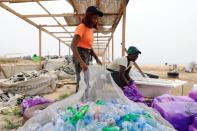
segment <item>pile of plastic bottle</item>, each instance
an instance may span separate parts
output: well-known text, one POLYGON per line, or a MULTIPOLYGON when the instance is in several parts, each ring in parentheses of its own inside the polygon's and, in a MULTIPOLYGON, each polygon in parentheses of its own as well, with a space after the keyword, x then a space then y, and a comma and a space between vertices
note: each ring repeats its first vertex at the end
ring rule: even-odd
POLYGON ((156 121, 152 115, 135 105, 133 106, 126 104, 121 101, 117 99, 116 99, 106 101, 98 100, 95 102, 79 103, 72 106, 67 107, 67 109, 63 111, 58 111, 57 114, 58 115, 57 119, 45 124, 46 125, 29 125, 29 126, 32 131, 32 127, 36 127, 35 131, 148 131, 167 130, 168 127, 165 126, 160 124, 156 121))

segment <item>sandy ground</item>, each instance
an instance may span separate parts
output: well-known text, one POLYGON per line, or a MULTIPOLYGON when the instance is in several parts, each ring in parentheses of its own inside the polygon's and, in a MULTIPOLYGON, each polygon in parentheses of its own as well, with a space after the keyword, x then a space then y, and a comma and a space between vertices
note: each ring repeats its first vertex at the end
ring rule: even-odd
MULTIPOLYGON (((75 85, 73 80, 69 79, 64 79, 66 80, 61 81, 62 83, 60 84, 64 85, 59 88, 53 93, 45 95, 43 96, 46 98, 54 100, 57 100, 63 97, 68 96, 74 93, 75 91, 75 85)), ((191 89, 193 85, 193 84, 197 84, 197 73, 187 73, 182 70, 182 66, 179 71, 179 80, 183 80, 188 82, 184 87, 184 95, 188 95, 188 93, 191 89)), ((165 79, 169 79, 167 76, 167 72, 169 71, 169 67, 165 66, 158 66, 142 65, 144 66, 140 66, 143 71, 147 73, 151 73, 159 76, 160 78, 165 79)), ((13 121, 13 122, 18 121, 20 122, 23 119, 20 117, 15 116, 1 115, 0 113, 0 131, 9 131, 6 129, 1 127, 4 127, 6 123, 5 120, 6 119, 13 121)), ((181 89, 179 88, 175 89, 173 89, 171 93, 174 95, 180 95, 181 91, 181 89)), ((169 78, 173 80, 175 79, 171 78, 169 78)))
MULTIPOLYGON (((165 66, 156 66, 146 65, 142 65, 144 66, 140 66, 143 71, 143 72, 150 73, 157 75, 162 79, 169 79, 173 80, 177 79, 189 82, 184 86, 183 93, 184 95, 188 95, 189 91, 191 91, 191 90, 193 86, 193 84, 197 84, 197 72, 193 73, 188 73, 184 71, 182 66, 178 67, 179 77, 180 78, 168 78, 167 73, 169 71, 169 67, 165 66)), ((179 95, 181 94, 181 90, 180 88, 177 88, 173 89, 171 93, 174 95, 179 95)))
MULTIPOLYGON (((67 97, 72 94, 75 93, 75 81, 74 81, 71 79, 64 79, 66 80, 62 80, 61 83, 62 85, 64 85, 59 88, 57 88, 55 92, 48 94, 42 96, 45 98, 47 98, 53 100, 58 100, 63 98, 61 97, 67 97)), ((20 117, 12 115, 4 115, 0 114, 0 131, 10 131, 4 127, 6 126, 4 125, 7 125, 6 120, 9 120, 14 123, 14 124, 19 123, 21 124, 22 120, 22 117, 20 117)), ((14 131, 15 131, 15 129, 11 130, 14 131)))
POLYGON ((11 115, 4 115, 0 114, 0 131, 15 131, 15 129, 10 130, 4 127, 7 125, 8 125, 6 121, 7 120, 9 120, 13 123, 21 123, 22 119, 22 117, 15 116, 11 115))

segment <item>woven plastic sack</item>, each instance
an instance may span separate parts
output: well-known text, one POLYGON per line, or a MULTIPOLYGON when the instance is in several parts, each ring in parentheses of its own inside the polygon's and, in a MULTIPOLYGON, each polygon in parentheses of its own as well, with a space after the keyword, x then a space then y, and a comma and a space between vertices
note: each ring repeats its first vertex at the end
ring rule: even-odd
POLYGON ((36 95, 48 93, 52 92, 56 89, 57 75, 56 75, 53 73, 46 73, 48 74, 39 75, 41 76, 30 79, 26 81, 23 81, 15 83, 7 83, 6 80, 0 82, 0 87, 2 91, 7 92, 12 92, 17 94, 32 95, 36 95))
POLYGON ((55 103, 51 105, 37 115, 33 117, 24 124, 25 125, 17 130, 21 131, 25 131, 30 128, 28 126, 32 125, 31 126, 31 130, 33 131, 37 130, 32 127, 34 125, 35 127, 38 126, 38 122, 40 124, 44 124, 56 119, 58 117, 56 112, 61 109, 61 110, 65 110, 68 106, 72 105, 81 101, 95 101, 99 99, 104 99, 102 100, 109 99, 118 98, 125 102, 126 103, 131 105, 131 106, 135 105, 140 107, 141 108, 142 108, 153 115, 153 116, 157 121, 158 122, 168 127, 169 127, 169 131, 173 131, 174 130, 172 126, 166 121, 157 113, 152 110, 152 109, 141 103, 142 104, 135 103, 127 98, 124 94, 122 90, 118 87, 112 79, 110 72, 109 72, 103 67, 93 66, 89 66, 88 69, 90 69, 86 72, 81 72, 81 80, 79 84, 80 85, 79 90, 77 93, 61 101, 55 103), (84 73, 85 75, 87 77, 84 77, 84 73))
POLYGON ((62 59, 49 59, 44 62, 44 69, 48 70, 49 71, 55 70, 64 65, 65 63, 65 59, 61 58, 62 59))

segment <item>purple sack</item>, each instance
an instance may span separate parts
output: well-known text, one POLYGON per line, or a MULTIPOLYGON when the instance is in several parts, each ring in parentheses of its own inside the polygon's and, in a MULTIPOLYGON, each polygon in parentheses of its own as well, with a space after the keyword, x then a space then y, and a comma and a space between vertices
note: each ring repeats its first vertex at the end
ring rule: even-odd
POLYGON ((197 131, 197 128, 196 128, 192 125, 189 126, 189 131, 197 131))
POLYGON ((197 103, 197 91, 192 91, 189 93, 189 97, 196 101, 197 103))
POLYGON ((164 94, 164 95, 157 97, 154 99, 152 104, 154 104, 158 102, 163 102, 161 103, 166 102, 195 102, 193 99, 187 96, 173 96, 168 94, 164 94))
POLYGON ((196 115, 193 119, 192 124, 193 127, 197 130, 197 114, 194 115, 196 115))
POLYGON ((162 116, 165 119, 173 125, 175 129, 179 130, 180 131, 190 131, 189 125, 190 126, 192 124, 192 129, 193 129, 193 127, 196 128, 195 126, 197 122, 197 119, 194 117, 197 112, 197 103, 192 99, 186 96, 178 96, 162 95, 162 96, 155 98, 152 104, 152 108, 156 109, 162 116))
POLYGON ((26 99, 24 99, 21 104, 23 111, 24 111, 33 106, 47 103, 51 103, 52 101, 45 98, 40 97, 36 96, 37 97, 26 99))
POLYGON ((197 131, 197 115, 195 118, 194 116, 192 123, 189 127, 189 131, 197 131))
POLYGON ((125 86, 123 90, 125 96, 126 96, 131 100, 135 102, 144 102, 144 98, 138 90, 135 83, 133 82, 135 81, 131 81, 128 86, 125 86))

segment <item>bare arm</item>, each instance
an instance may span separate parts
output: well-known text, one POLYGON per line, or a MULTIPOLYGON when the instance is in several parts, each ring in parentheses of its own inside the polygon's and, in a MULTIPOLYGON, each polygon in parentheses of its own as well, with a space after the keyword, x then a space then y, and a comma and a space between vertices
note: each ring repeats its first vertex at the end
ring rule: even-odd
POLYGON ((120 66, 119 77, 120 75, 121 80, 122 80, 124 85, 129 85, 129 81, 127 79, 125 75, 126 71, 126 67, 122 66, 120 66))
POLYGON ((94 51, 92 47, 91 49, 91 53, 94 58, 95 58, 96 62, 100 65, 102 65, 102 64, 98 57, 94 51))
POLYGON ((71 48, 73 52, 73 54, 77 61, 79 62, 82 69, 84 71, 87 69, 87 65, 86 64, 82 59, 77 49, 77 44, 78 46, 79 40, 82 38, 78 35, 74 35, 71 45, 71 48))
POLYGON ((132 80, 129 74, 131 67, 130 67, 126 70, 125 75, 126 77, 129 82, 132 80))

